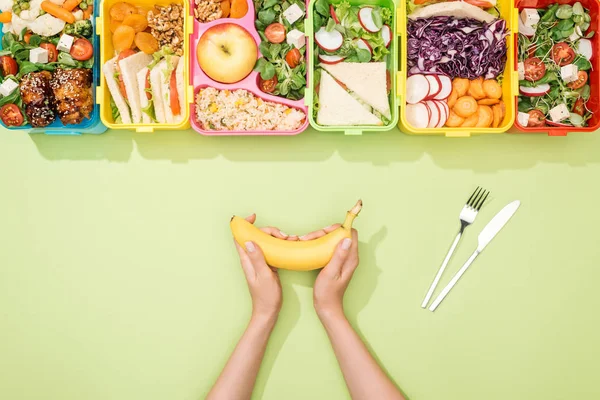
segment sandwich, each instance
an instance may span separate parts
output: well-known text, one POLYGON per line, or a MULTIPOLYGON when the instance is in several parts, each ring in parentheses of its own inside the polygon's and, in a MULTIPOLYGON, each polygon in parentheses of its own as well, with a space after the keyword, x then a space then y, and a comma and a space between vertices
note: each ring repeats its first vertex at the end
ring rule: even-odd
POLYGON ((151 56, 143 52, 138 52, 117 61, 119 68, 122 80, 124 84, 131 115, 132 124, 138 124, 142 121, 140 101, 140 90, 137 77, 138 72, 148 65, 153 59, 151 56))
POLYGON ((317 113, 317 123, 324 126, 329 125, 337 126, 352 125, 383 125, 382 120, 371 112, 345 89, 330 75, 326 72, 322 70, 321 75, 319 93, 319 109, 317 113))
POLYGON ((111 103, 113 119, 116 122, 120 121, 124 124, 131 124, 131 120, 129 108, 124 96, 119 87, 118 76, 115 68, 116 66, 117 57, 114 57, 103 65, 102 69, 105 76, 106 81, 111 97, 111 103))
POLYGON ((386 64, 383 62, 361 63, 341 62, 334 64, 321 64, 322 67, 338 81, 342 83, 361 100, 370 106, 386 118, 391 120, 391 116, 387 88, 387 79, 386 64))

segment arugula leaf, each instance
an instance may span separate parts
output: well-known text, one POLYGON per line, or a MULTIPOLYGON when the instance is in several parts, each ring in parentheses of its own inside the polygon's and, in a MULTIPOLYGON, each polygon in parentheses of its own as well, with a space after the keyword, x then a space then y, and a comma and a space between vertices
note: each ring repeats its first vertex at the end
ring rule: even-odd
POLYGON ((269 8, 274 6, 278 4, 279 2, 279 0, 265 0, 262 6, 264 8, 269 8))
POLYGON ((592 66, 590 62, 584 57, 579 56, 573 63, 573 64, 577 66, 579 70, 586 71, 590 69, 591 69, 592 66))
POLYGON ((263 23, 263 24, 268 25, 274 22, 277 16, 275 11, 272 9, 264 9, 258 12, 258 20, 263 23))
POLYGON ((317 0, 314 7, 315 11, 321 15, 321 16, 328 17, 330 14, 329 2, 326 0, 317 0))
POLYGON ((383 21, 379 7, 375 7, 377 8, 373 8, 372 13, 372 18, 375 25, 379 30, 383 25, 383 21))
POLYGON ((358 62, 365 63, 370 62, 371 60, 371 54, 369 50, 363 49, 358 49, 357 48, 356 53, 358 60, 358 62))

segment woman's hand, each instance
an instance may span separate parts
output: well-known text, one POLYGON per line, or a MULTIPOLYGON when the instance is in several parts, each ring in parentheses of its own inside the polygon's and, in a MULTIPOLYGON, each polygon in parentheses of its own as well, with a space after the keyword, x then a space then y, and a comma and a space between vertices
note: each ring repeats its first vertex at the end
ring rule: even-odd
MULTIPOLYGON (((331 317, 343 317, 343 298, 347 287, 359 262, 358 251, 358 232, 353 228, 351 239, 344 239, 339 243, 331 260, 320 272, 315 282, 313 294, 315 309, 320 319, 331 317)), ((312 240, 323 236, 341 226, 337 224, 301 237, 300 240, 312 240)))
MULTIPOLYGON (((272 318, 277 316, 281 308, 282 300, 282 291, 277 269, 268 266, 263 255, 262 251, 257 244, 250 242, 245 243, 246 250, 234 241, 237 250, 240 258, 242 268, 245 274, 252 300, 253 307, 252 316, 272 318)), ((277 229, 272 227, 259 228, 274 237, 285 240, 297 240, 296 236, 288 236, 277 229)), ((254 223, 257 215, 253 214, 245 219, 251 223, 254 223)))

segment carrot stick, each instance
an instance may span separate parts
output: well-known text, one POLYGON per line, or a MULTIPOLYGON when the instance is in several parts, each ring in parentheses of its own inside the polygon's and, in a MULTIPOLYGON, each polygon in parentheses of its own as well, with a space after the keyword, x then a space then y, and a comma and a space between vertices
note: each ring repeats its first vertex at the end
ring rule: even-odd
POLYGON ((4 12, 0 13, 0 22, 3 23, 10 23, 12 19, 12 13, 9 11, 4 12))
POLYGON ((75 23, 75 17, 73 13, 51 2, 46 0, 41 3, 41 8, 45 11, 51 15, 64 21, 68 23, 75 23))
POLYGON ((85 20, 90 19, 91 15, 92 17, 93 10, 93 6, 90 4, 88 4, 88 8, 85 10, 83 10, 83 19, 85 20))
POLYGON ((83 0, 67 0, 62 4, 62 8, 63 8, 69 11, 73 11, 81 2, 83 0))

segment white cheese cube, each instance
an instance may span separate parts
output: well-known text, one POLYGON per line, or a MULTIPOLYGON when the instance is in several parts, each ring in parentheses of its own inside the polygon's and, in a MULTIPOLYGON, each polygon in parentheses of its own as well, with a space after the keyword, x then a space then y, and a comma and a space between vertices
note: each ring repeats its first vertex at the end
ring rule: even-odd
POLYGON ((289 7, 283 12, 283 15, 289 23, 291 25, 292 25, 301 18, 303 17, 304 13, 300 7, 296 4, 294 4, 289 7))
POLYGON ((518 78, 519 80, 523 80, 525 79, 524 76, 525 69, 524 68, 524 62, 519 62, 518 65, 518 78))
POLYGON ((83 12, 82 10, 79 10, 72 12, 74 16, 76 21, 84 20, 83 19, 83 12))
POLYGON ((566 105, 565 104, 561 104, 551 109, 549 113, 551 118, 553 122, 560 122, 570 117, 570 114, 568 109, 566 105))
POLYGON ((567 64, 569 65, 562 66, 561 69, 561 77, 565 83, 569 83, 574 81, 577 80, 578 76, 578 68, 576 65, 572 64, 567 64))
POLYGON ((306 42, 305 38, 304 33, 296 29, 291 30, 287 35, 287 43, 291 45, 292 45, 298 49, 300 49, 305 46, 305 42, 306 42))
POLYGON ((518 112, 518 114, 517 119, 519 124, 523 127, 527 127, 528 125, 529 117, 530 117, 528 113, 518 112))
POLYGON ((0 86, 0 94, 5 97, 10 95, 15 89, 19 87, 19 84, 14 81, 15 80, 10 79, 6 79, 0 86))
POLYGON ((29 58, 32 63, 48 63, 48 54, 49 56, 48 50, 37 47, 38 48, 31 49, 29 58))
POLYGON ((540 19, 540 17, 536 9, 530 8, 527 8, 523 9, 520 15, 522 21, 524 25, 528 27, 532 27, 538 23, 540 19))
POLYGON ((59 51, 70 52, 70 50, 72 46, 74 41, 74 37, 67 34, 63 34, 60 38, 60 39, 57 45, 57 50, 59 51))

